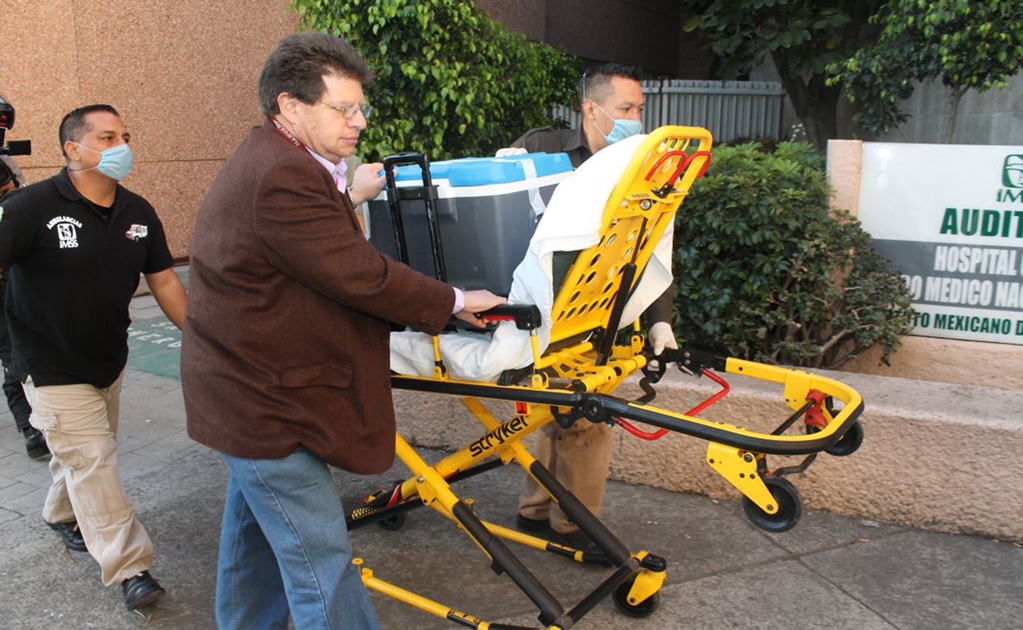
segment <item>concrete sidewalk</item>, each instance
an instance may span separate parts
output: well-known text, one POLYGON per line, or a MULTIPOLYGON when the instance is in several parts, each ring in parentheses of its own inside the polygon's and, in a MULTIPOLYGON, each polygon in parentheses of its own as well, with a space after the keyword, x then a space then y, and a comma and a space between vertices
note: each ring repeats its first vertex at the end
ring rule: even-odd
MULTIPOLYGON (((1015 630, 1023 617, 1023 550, 1014 544, 974 537, 939 534, 817 512, 805 512, 799 526, 786 534, 768 535, 748 525, 738 501, 722 501, 613 482, 609 485, 604 518, 631 549, 646 549, 668 559, 669 571, 659 610, 646 619, 621 616, 610 601, 601 602, 577 627, 600 629, 719 629, 723 628, 901 630, 1015 630)), ((216 555, 226 469, 215 453, 187 439, 175 355, 180 333, 168 326, 149 296, 133 301, 132 353, 124 387, 119 441, 121 477, 158 549, 153 572, 169 592, 148 618, 125 610, 120 588, 102 588, 96 563, 87 555, 68 552, 38 516, 49 479, 45 463, 28 460, 9 413, 0 414, 0 628, 67 629, 90 628, 212 629, 216 555)), ((536 623, 535 609, 507 577, 493 574, 483 554, 459 530, 430 510, 415 510, 399 533, 371 526, 352 532, 353 545, 377 576, 486 620, 526 625, 536 623)), ((510 526, 523 473, 510 466, 458 484, 457 493, 475 499, 477 512, 485 519, 510 526)), ((608 572, 525 549, 520 557, 570 607, 608 572)), ((373 593, 384 627, 393 630, 459 627, 373 593)), ((360 497, 406 475, 398 463, 389 473, 373 477, 334 474, 346 505, 354 506, 360 497)), ((444 454, 426 451, 428 461, 444 454)))

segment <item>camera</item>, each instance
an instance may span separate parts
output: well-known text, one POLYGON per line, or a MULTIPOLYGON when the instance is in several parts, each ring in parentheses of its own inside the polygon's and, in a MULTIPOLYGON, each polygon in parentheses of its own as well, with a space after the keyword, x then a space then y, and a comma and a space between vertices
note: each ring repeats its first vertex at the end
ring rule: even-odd
POLYGON ((0 155, 31 155, 31 140, 5 142, 5 138, 6 132, 14 126, 15 118, 15 108, 0 96, 0 155))

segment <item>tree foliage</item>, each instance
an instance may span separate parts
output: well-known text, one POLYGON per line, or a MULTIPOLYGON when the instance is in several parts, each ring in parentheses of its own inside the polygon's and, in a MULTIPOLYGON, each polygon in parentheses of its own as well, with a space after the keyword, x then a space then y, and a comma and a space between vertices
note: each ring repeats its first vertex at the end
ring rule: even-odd
POLYGON ((710 43, 711 50, 723 59, 722 75, 729 77, 745 73, 762 63, 769 54, 799 118, 803 123, 810 139, 822 151, 828 139, 838 137, 837 107, 840 97, 840 87, 827 84, 826 66, 849 58, 864 42, 864 26, 882 0, 681 0, 682 4, 696 12, 684 28, 689 31, 698 29, 710 43))
POLYGON ((1009 78, 1023 69, 1023 2, 1016 0, 890 0, 870 19, 881 28, 877 42, 858 51, 849 58, 832 64, 828 69, 833 75, 831 84, 844 86, 849 100, 857 103, 860 109, 853 119, 868 131, 884 133, 906 120, 907 116, 900 108, 900 102, 912 94, 916 82, 937 77, 951 90, 953 106, 952 123, 947 131, 949 141, 954 130, 954 122, 959 100, 968 89, 983 91, 993 88, 1004 89, 1009 78))
POLYGON ((829 191, 821 158, 809 143, 782 143, 770 154, 757 143, 713 148, 714 165, 690 194, 676 219, 674 273, 677 289, 675 330, 684 342, 754 360, 818 368, 836 368, 875 344, 881 344, 885 364, 910 328, 910 296, 898 273, 887 270, 887 262, 871 247, 870 238, 853 216, 828 208, 829 191))
POLYGON ((376 80, 367 87, 367 97, 377 112, 360 141, 360 151, 373 158, 404 151, 422 151, 434 159, 491 154, 495 149, 508 144, 528 128, 552 124, 547 112, 550 103, 570 104, 578 75, 572 58, 544 44, 531 43, 519 34, 511 33, 466 0, 292 0, 301 17, 301 27, 342 36, 354 45, 376 74, 376 80))

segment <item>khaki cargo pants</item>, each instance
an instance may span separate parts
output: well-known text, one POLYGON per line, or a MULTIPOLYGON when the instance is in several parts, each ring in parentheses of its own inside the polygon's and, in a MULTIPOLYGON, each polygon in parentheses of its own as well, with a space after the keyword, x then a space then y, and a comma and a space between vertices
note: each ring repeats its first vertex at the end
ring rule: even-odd
MULTIPOLYGON (((564 429, 553 422, 540 429, 533 453, 536 459, 550 471, 558 481, 570 491, 593 513, 599 517, 610 464, 612 445, 611 427, 602 423, 594 423, 581 419, 568 429, 564 429)), ((552 528, 558 533, 569 533, 579 529, 569 519, 543 488, 527 475, 526 487, 521 495, 518 510, 521 515, 536 520, 548 520, 552 528)))
POLYGON ((101 566, 103 583, 109 587, 152 567, 153 544, 136 516, 132 505, 122 487, 118 474, 116 441, 122 373, 112 385, 104 389, 85 384, 34 387, 30 378, 23 386, 32 410, 30 423, 45 435, 52 457, 49 465, 52 481, 42 512, 43 519, 49 523, 77 521, 89 552, 101 566))

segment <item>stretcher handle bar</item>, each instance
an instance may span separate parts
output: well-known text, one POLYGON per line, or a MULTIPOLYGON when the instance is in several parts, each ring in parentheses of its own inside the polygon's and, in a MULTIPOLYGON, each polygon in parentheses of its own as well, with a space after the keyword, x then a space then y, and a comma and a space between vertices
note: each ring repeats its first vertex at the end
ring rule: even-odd
POLYGON ((487 322, 508 321, 514 321, 519 330, 536 330, 542 325, 542 317, 539 308, 534 305, 504 304, 478 314, 478 318, 487 322))
POLYGON ((697 151, 690 155, 684 151, 674 150, 668 152, 659 158, 647 173, 645 180, 650 181, 657 169, 668 159, 672 157, 680 156, 679 163, 675 170, 660 189, 654 191, 656 195, 663 197, 669 192, 680 176, 697 158, 704 158, 694 179, 701 178, 705 173, 709 167, 711 162, 711 156, 710 152, 705 150, 697 151))
POLYGON ((420 166, 421 176, 425 192, 422 196, 425 205, 432 260, 434 265, 435 277, 439 280, 447 282, 447 277, 440 235, 438 215, 436 209, 436 196, 434 192, 429 165, 429 159, 425 154, 417 152, 406 152, 385 157, 383 163, 385 174, 389 206, 391 213, 398 259, 405 264, 409 264, 408 252, 400 205, 402 197, 399 193, 396 182, 395 167, 408 164, 420 166))
POLYGON ((665 348, 660 355, 653 355, 652 350, 646 349, 643 353, 647 360, 646 364, 641 368, 645 378, 652 384, 658 383, 667 371, 668 364, 673 363, 685 373, 697 376, 701 373, 707 374, 706 369, 726 372, 727 358, 709 352, 683 346, 677 349, 665 348))
MULTIPOLYGON (((730 392, 730 385, 725 380, 708 369, 705 369, 701 372, 710 379, 715 381, 723 388, 696 406, 687 411, 684 415, 690 416, 694 416, 700 413, 719 401, 730 392)), ((641 439, 652 441, 659 439, 668 433, 668 430, 663 428, 653 432, 647 432, 640 429, 622 418, 616 418, 616 423, 629 433, 641 439)))
MULTIPOLYGON (((848 403, 828 426, 826 430, 819 433, 795 437, 771 435, 636 404, 610 395, 549 389, 542 390, 518 386, 500 386, 489 383, 433 379, 420 377, 392 376, 392 387, 399 389, 520 402, 578 409, 597 409, 601 417, 621 417, 687 435, 754 452, 777 455, 804 455, 824 450, 833 446, 860 415, 864 407, 862 399, 856 394, 852 402, 840 396, 835 397, 848 403)), ((825 386, 816 385, 827 394, 836 395, 825 386)), ((603 421, 594 416, 586 415, 592 421, 603 421)))

